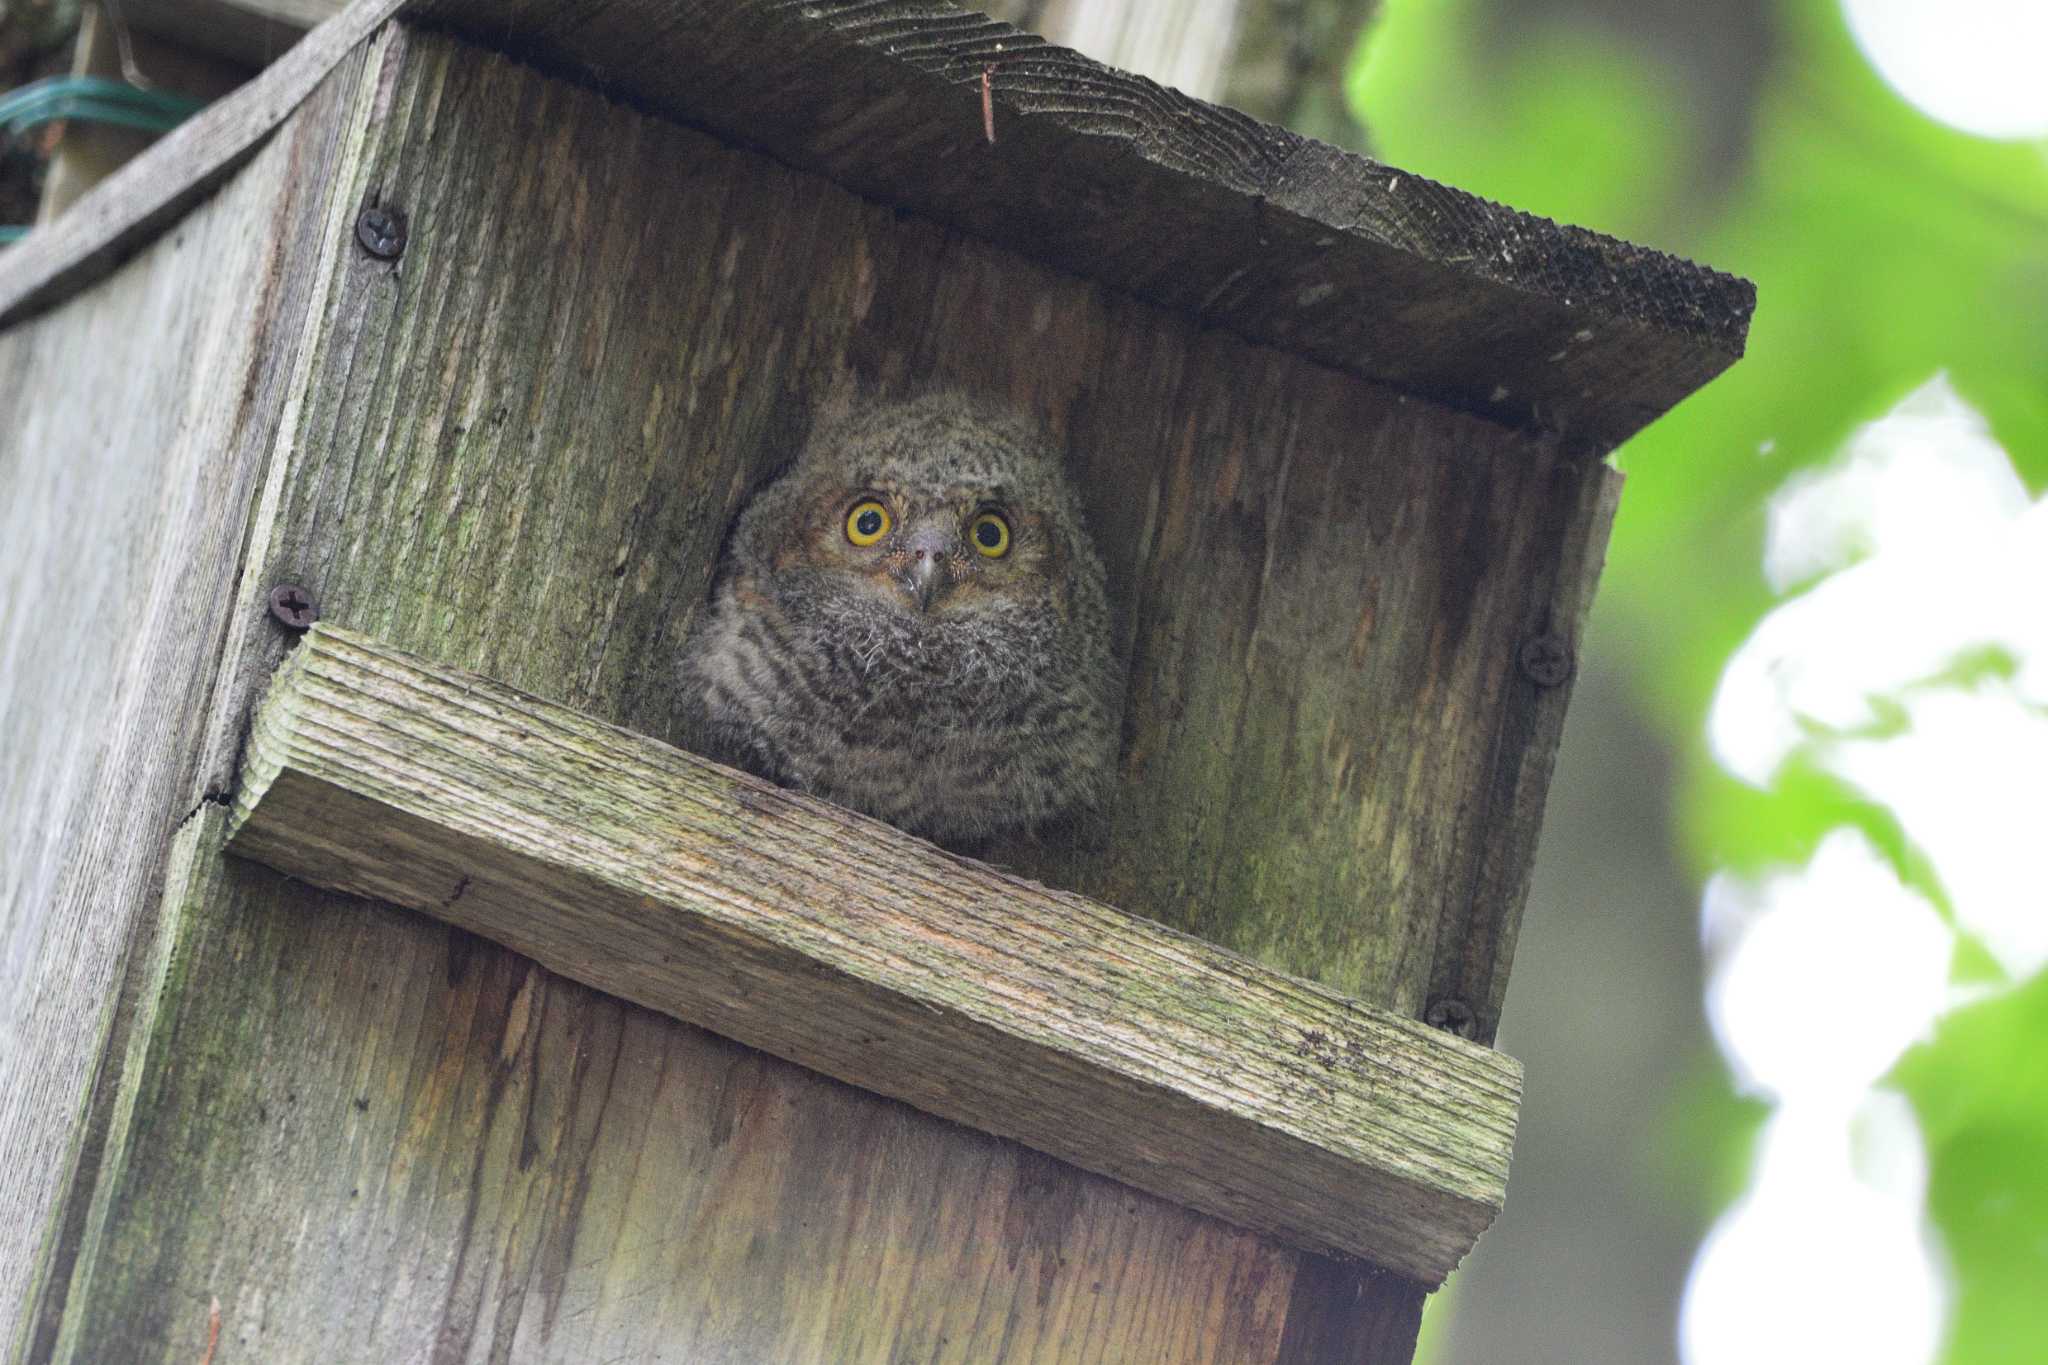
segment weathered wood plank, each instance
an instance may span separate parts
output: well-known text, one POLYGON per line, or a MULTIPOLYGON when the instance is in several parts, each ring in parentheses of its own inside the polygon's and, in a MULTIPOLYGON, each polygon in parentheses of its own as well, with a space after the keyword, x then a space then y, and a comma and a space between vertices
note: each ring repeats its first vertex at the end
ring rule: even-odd
POLYGON ((1110 66, 1127 70, 1200 99, 1213 100, 1233 59, 1239 7, 1238 0, 1187 0, 1167 7, 1150 0, 991 0, 973 7, 1110 66))
POLYGON ((328 119, 348 103, 359 57, 308 105, 313 117, 262 149, 231 185, 66 309, 0 331, 0 733, 0 1153, 0 1357, 52 1331, 128 1021, 124 982, 153 934, 166 837, 202 793, 200 754, 256 491, 262 484, 311 289, 308 272, 277 265, 324 230, 327 184, 321 169, 337 134, 328 119))
POLYGON ((61 1316, 62 1302, 73 1294, 86 1303, 114 1267, 100 1254, 107 1221, 133 1192, 131 1186, 142 1155, 134 1146, 142 1137, 134 1118, 179 1064, 174 1032, 163 1028, 164 1016, 178 1009, 178 978, 186 967, 192 917, 218 889, 221 842, 228 812, 222 806, 208 801, 193 812, 168 839, 160 908, 139 948, 124 990, 123 1008, 130 1016, 118 1042, 120 1056, 108 1059, 119 1084, 107 1087, 110 1094, 96 1157, 113 1178, 84 1181, 75 1192, 66 1269, 76 1275, 56 1300, 31 1348, 9 1358, 31 1362, 80 1359, 76 1341, 86 1326, 81 1315, 61 1316))
POLYGON ((841 0, 813 5, 655 0, 569 4, 548 0, 360 0, 276 64, 253 92, 192 121, 91 202, 68 231, 18 246, 0 274, 0 321, 76 286, 167 220, 248 151, 346 49, 396 12, 455 29, 757 146, 857 190, 1246 336, 1503 421, 1565 433, 1578 448, 1604 452, 1740 357, 1755 294, 1747 282, 1597 234, 1535 218, 1156 86, 941 0, 841 0), (986 144, 979 104, 981 73, 992 66, 1000 136, 986 144))
MULTIPOLYGON (((72 1294, 76 1360, 190 1361, 211 1295, 222 1297, 228 1342, 260 1358, 301 1359, 347 1340, 358 1359, 589 1360, 666 1350, 694 1359, 1051 1362, 1167 1356, 1190 1362, 1406 1361, 1424 1291, 1398 1275, 1310 1255, 590 992, 483 940, 235 864, 218 877, 179 954, 189 967, 150 1031, 176 1065, 135 1082, 137 1131, 101 1176, 120 1185, 95 1244, 99 1274, 72 1294)), ((846 196, 782 168, 443 43, 397 36, 340 122, 352 161, 310 172, 333 196, 328 238, 277 267, 315 295, 302 362, 249 538, 198 790, 230 781, 253 691, 282 655, 262 601, 281 578, 308 583, 335 617, 658 735, 675 729, 675 644, 689 628, 732 506, 799 441, 816 407, 845 382, 900 392, 913 367, 1041 414, 1056 437, 1101 453, 1093 515, 1146 493, 1142 453, 1171 440, 1142 415, 1175 400, 1194 328, 846 196), (375 186, 413 211, 414 242, 394 267, 353 248, 351 208, 375 186), (1157 352, 1106 353, 1109 332, 1141 330, 1157 352), (1107 368, 1111 402, 1078 403, 1084 382, 1107 368)), ((1325 375, 1308 386, 1327 421, 1357 421, 1352 382, 1325 375)), ((1274 358, 1266 378, 1291 393, 1314 371, 1274 358)), ((1190 477, 1206 481, 1243 452, 1201 451, 1190 477)), ((1199 366, 1239 364, 1246 349, 1221 337, 1199 366)), ((1181 592, 1173 570, 1146 591, 1181 592)))
MULTIPOLYGON (((1569 688, 1540 688, 1517 672, 1519 645, 1541 631, 1576 639, 1614 476, 1557 448, 1232 338, 857 200, 810 177, 436 39, 413 40, 420 64, 385 93, 348 204, 377 189, 411 215, 412 241, 398 264, 374 261, 343 241, 325 304, 317 375, 291 438, 299 458, 263 512, 286 542, 244 587, 227 697, 210 737, 209 782, 230 786, 246 708, 280 656, 261 609, 268 583, 289 579, 312 587, 332 619, 607 716, 611 687, 636 727, 691 747, 672 667, 736 505, 793 450, 818 412, 848 387, 887 395, 934 383, 980 393, 1035 417, 1068 455, 1107 567, 1129 681, 1120 785, 1099 824, 1002 846, 993 859, 1416 1018, 1428 1004, 1447 915, 1511 934, 1542 782, 1569 688), (596 624, 533 628, 575 602, 596 624)), ((1470 1002, 1478 1041, 1490 1039, 1508 977, 1490 952, 1436 982, 1470 1002)))
MULTIPOLYGON (((1359 1275, 992 1137, 961 1129, 556 977, 517 955, 418 915, 316 890, 218 850, 218 808, 208 808, 184 830, 166 897, 165 941, 133 1093, 109 1138, 110 1169, 94 1208, 90 1251, 57 1365, 190 1365, 204 1355, 209 1300, 222 1303, 221 1361, 447 1362, 738 1361, 801 1365, 1175 1360, 1190 1365, 1406 1360, 1344 1346, 1322 1354, 1275 1356, 1296 1292, 1312 1293, 1323 1323, 1348 1317, 1359 1275)), ((1368 1293, 1403 1282, 1367 1274, 1368 1293)))
POLYGON ((401 0, 361 0, 315 32, 257 78, 180 125, 72 205, 60 220, 34 232, 0 256, 0 328, 49 306, 98 279, 178 219, 242 162, 378 27, 401 7, 401 0))
MULTIPOLYGON (((300 372, 249 539, 198 786, 230 781, 251 699, 282 653, 261 606, 271 583, 306 583, 330 619, 653 735, 684 741, 674 665, 732 511, 841 392, 962 388, 1030 415, 1067 454, 1109 569, 1130 696, 1119 787, 1101 824, 1002 850, 996 860, 1410 1015, 1423 1013, 1437 967, 1452 963, 1489 1037, 1516 913, 1514 856, 1475 861, 1473 849, 1523 847, 1565 695, 1517 675, 1517 645, 1536 630, 1574 639, 1613 477, 1544 439, 1457 414, 1170 314, 437 37, 399 33, 344 121, 361 147, 333 179, 330 239, 280 268, 319 290, 300 372), (414 234, 395 264, 354 249, 348 217, 373 189, 410 212, 414 234), (1442 929, 1468 916, 1496 949, 1465 960, 1442 929)), ((237 865, 220 884, 173 1012, 179 1064, 137 1108, 131 1196, 109 1214, 101 1254, 118 1267, 76 1310, 95 1327, 79 1359, 191 1360, 193 1305, 222 1290, 230 1340, 285 1360, 346 1337, 365 1359, 600 1359, 665 1346, 701 1358, 814 1361, 1406 1360, 1423 1291, 1401 1277, 1305 1254, 596 995, 489 943, 237 865), (263 1218, 287 1199, 306 1216, 291 1228, 263 1218), (191 1198, 231 1183, 243 1204, 191 1198)))
POLYGON ((1359 1256, 1436 1285, 1474 1244, 1503 1199, 1521 1076, 1512 1060, 1174 932, 946 853, 902 833, 467 673, 435 667, 360 635, 317 627, 285 663, 259 710, 236 802, 229 849, 317 885, 406 905, 510 946, 563 975, 823 1072, 1319 1252, 1359 1256))
MULTIPOLYGON (((1113 66, 1122 67, 1206 99, 1212 98, 1231 50, 1231 0, 1168 15, 1163 26, 1152 0, 1081 0, 994 0, 983 7, 992 15, 1031 30, 1113 66)), ((121 10, 133 27, 259 70, 283 54, 302 34, 345 9, 345 0, 122 0, 121 10)))
POLYGON ((1755 294, 1747 282, 1614 239, 1531 216, 1182 95, 942 0, 410 0, 404 12, 742 141, 856 190, 1242 335, 1506 422, 1563 432, 1582 448, 1604 452, 1740 357, 1755 294), (982 74, 992 67, 997 140, 985 141, 980 99, 982 74))

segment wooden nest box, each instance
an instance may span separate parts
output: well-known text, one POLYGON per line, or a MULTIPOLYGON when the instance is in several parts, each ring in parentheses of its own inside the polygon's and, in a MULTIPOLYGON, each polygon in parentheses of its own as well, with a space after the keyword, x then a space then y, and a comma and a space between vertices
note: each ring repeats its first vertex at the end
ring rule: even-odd
POLYGON ((7 1030, 0 1056, 0 1350, 24 1361, 1407 1361, 1420 1307, 1500 1207, 1521 1076, 1494 1036, 1578 640, 1618 488, 1601 456, 1739 356, 1753 293, 1743 281, 1515 212, 1174 94, 943 3, 362 0, 0 259, 0 870, 7 1030), (794 449, 831 395, 961 389, 1025 415, 1066 451, 1108 571, 1127 690, 1119 783, 1092 838, 1015 842, 981 864, 670 748, 683 713, 675 661, 736 506, 794 449))

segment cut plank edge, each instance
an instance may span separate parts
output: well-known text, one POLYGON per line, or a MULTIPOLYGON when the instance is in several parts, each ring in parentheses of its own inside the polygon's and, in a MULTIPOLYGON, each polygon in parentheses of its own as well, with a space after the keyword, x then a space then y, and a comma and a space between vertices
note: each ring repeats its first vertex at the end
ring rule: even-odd
POLYGON ((797 6, 761 0, 614 0, 543 7, 516 0, 410 0, 405 15, 741 142, 854 190, 1264 343, 1509 424, 1555 429, 1588 450, 1610 448, 1741 357, 1756 296, 1749 281, 1652 249, 1522 212, 1160 86, 969 10, 931 0, 842 0, 797 6), (993 68, 996 121, 1010 133, 986 144, 977 105, 982 74, 993 68))
POLYGON ((401 9, 403 0, 360 0, 315 30, 261 74, 184 122, 85 194, 52 224, 40 228, 0 255, 0 327, 52 306, 97 280, 166 229, 247 158, 361 42, 401 9))
POLYGON ((1439 1284, 1490 1222, 1503 1199, 1521 1071, 1513 1060, 1176 932, 944 852, 898 831, 489 681, 321 625, 285 660, 259 706, 229 828, 229 850, 309 882, 408 906, 507 944, 566 976, 825 1073, 1315 1251, 1365 1259, 1427 1284, 1439 1284), (951 903, 925 893, 952 886, 951 903))
POLYGON ((918 22, 947 31, 944 42, 897 22, 863 24, 830 5, 711 17, 670 0, 634 0, 611 13, 536 20, 490 0, 356 0, 247 85, 166 136, 51 225, 0 256, 0 327, 49 306, 104 275, 234 169, 345 54, 390 18, 448 28, 471 40, 597 82, 608 94, 705 127, 853 189, 1243 336, 1506 424, 1558 430, 1578 450, 1603 454, 1742 356, 1755 298, 1750 282, 1649 248, 1531 215, 1168 90, 972 12, 925 7, 918 22), (989 62, 1004 72, 996 101, 1011 138, 976 152, 996 160, 969 175, 898 177, 888 147, 935 136, 940 161, 967 155, 981 137, 917 122, 931 111, 861 112, 883 122, 844 147, 822 112, 767 121, 751 110, 767 90, 807 89, 839 53, 873 77, 972 103, 989 62), (1090 172, 1053 204, 1014 157, 1085 159, 1090 172), (728 64, 694 82, 671 72, 716 58, 744 34, 774 60, 728 64), (1154 250, 1117 257, 1096 240, 1113 223, 1126 238, 1153 228, 1154 250), (1115 173, 1136 187, 1105 217, 1092 181, 1115 173), (1190 215, 1211 229, 1202 254, 1176 255, 1190 215), (651 43, 672 58, 661 78, 636 73, 651 43), (731 105, 714 111, 676 95, 679 87, 731 105), (1129 118, 1105 116, 1122 101, 1129 118))

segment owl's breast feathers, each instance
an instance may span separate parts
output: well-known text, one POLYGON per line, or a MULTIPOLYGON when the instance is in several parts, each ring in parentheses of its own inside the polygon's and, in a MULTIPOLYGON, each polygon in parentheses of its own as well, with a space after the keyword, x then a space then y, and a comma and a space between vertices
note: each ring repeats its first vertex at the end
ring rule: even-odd
POLYGON ((757 495, 740 517, 710 603, 685 649, 685 676, 700 707, 701 740, 718 757, 937 840, 971 840, 1042 823, 1100 797, 1113 763, 1114 701, 1102 570, 1079 522, 1078 503, 1054 461, 1007 420, 941 397, 897 405, 813 441, 792 471, 757 495), (974 474, 983 498, 962 497, 962 467, 974 474), (863 502, 873 485, 882 485, 880 516, 863 502), (899 458, 876 477, 876 447, 899 458), (984 511, 997 491, 1007 498, 999 514, 984 511), (835 464, 858 466, 854 489, 835 464), (959 460, 947 460, 948 443, 968 448, 959 460), (905 432, 915 436, 907 459, 898 450, 905 432))

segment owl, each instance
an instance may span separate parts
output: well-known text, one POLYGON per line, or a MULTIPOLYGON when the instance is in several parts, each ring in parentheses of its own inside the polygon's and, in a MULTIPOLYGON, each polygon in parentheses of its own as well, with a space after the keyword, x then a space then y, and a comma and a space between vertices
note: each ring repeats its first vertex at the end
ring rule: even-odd
POLYGON ((734 524, 712 592, 683 652, 686 691, 700 708, 698 727, 711 755, 943 843, 966 845, 1039 825, 1098 800, 1112 769, 1116 702, 1104 573, 1057 457, 1028 425, 955 394, 866 407, 818 430, 789 469, 750 500, 734 524))

